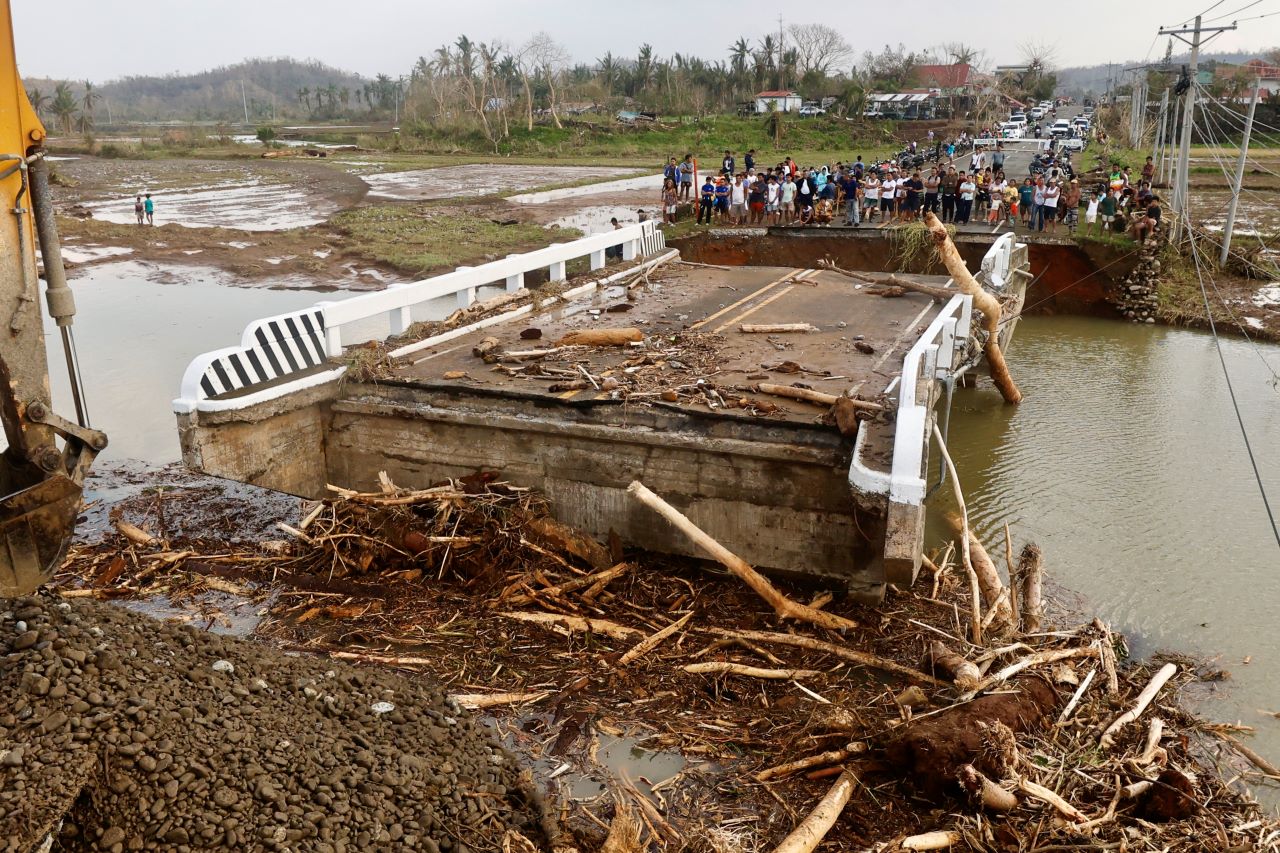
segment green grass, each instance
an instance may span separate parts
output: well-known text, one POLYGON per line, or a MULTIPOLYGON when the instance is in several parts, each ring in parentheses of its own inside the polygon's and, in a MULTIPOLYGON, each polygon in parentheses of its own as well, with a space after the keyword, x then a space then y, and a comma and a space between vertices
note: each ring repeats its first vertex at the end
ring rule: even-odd
MULTIPOLYGON (((549 244, 553 233, 536 224, 500 225, 484 217, 472 214, 442 213, 428 205, 400 205, 369 206, 342 212, 331 220, 331 225, 349 238, 351 249, 373 261, 389 265, 409 275, 422 275, 430 271, 457 266, 464 263, 479 263, 549 244)), ((574 229, 560 229, 553 234, 558 239, 582 236, 574 229)))

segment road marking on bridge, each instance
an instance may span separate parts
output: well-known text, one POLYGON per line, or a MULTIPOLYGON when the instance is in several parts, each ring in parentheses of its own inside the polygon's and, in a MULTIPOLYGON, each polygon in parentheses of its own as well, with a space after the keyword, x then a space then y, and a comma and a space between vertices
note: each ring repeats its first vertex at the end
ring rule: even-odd
POLYGON ((776 280, 769 283, 707 317, 691 325, 689 329, 696 330, 708 324, 729 312, 758 297, 769 290, 801 274, 800 268, 794 268, 776 280))
POLYGON ((818 270, 808 269, 790 278, 795 282, 786 287, 742 312, 718 326, 712 333, 718 334, 733 325, 741 322, 754 313, 789 293, 802 283, 807 283, 809 279, 817 274, 818 270))

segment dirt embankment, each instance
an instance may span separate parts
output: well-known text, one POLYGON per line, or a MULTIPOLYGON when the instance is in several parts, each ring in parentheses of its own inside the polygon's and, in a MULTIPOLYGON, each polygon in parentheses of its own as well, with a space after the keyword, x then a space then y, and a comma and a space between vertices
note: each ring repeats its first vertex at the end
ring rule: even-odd
POLYGON ((281 653, 256 644, 156 621, 109 605, 48 595, 7 602, 0 619, 0 831, 4 851, 28 851, 52 830, 59 850, 305 849, 327 851, 382 849, 444 851, 495 849, 511 832, 542 840, 541 815, 513 757, 491 740, 483 727, 431 685, 385 672, 281 653))

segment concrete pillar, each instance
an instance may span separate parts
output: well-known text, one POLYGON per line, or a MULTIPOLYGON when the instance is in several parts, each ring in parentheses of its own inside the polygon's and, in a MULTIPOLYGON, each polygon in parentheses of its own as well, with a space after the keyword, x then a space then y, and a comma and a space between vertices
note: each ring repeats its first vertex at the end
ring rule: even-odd
POLYGON ((566 265, 564 261, 560 261, 550 264, 548 268, 549 274, 549 282, 565 281, 567 277, 566 272, 566 265))
MULTIPOLYGON (((326 317, 325 336, 325 341, 326 355, 329 357, 337 357, 341 356, 343 351, 340 327, 329 325, 326 317)), ((332 301, 319 301, 316 306, 323 310, 326 306, 334 304, 332 301)))
MULTIPOLYGON (((506 291, 509 293, 517 291, 524 288, 524 272, 519 272, 506 277, 506 291)), ((507 259, 519 257, 518 254, 508 254, 507 259)))
MULTIPOLYGON (((459 290, 456 295, 458 308, 466 308, 475 302, 476 289, 473 285, 459 290)), ((462 272, 473 269, 473 267, 467 266, 456 267, 454 272, 462 272)))
POLYGON ((606 264, 605 256, 605 252, 603 249, 591 253, 590 258, 590 269, 594 271, 604 268, 606 264))
POLYGON ((628 261, 635 260, 638 254, 639 240, 626 240, 622 245, 623 249, 623 260, 628 261))

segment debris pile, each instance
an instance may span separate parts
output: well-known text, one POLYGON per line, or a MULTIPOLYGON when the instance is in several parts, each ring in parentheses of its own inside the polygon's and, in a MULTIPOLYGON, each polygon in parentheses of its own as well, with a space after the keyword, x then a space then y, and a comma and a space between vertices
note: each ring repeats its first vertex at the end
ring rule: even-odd
MULTIPOLYGON (((925 563, 922 581, 871 609, 828 593, 805 594, 759 575, 641 483, 631 487, 636 512, 657 512, 730 574, 599 543, 555 523, 537 494, 480 475, 423 489, 400 489, 384 477, 379 492, 337 491, 282 527, 289 539, 250 551, 120 538, 78 554, 69 566, 89 584, 120 556, 127 567, 106 583, 66 593, 100 595, 160 588, 180 597, 231 570, 254 598, 272 594, 258 636, 284 646, 368 665, 407 670, 446 685, 456 702, 487 709, 504 741, 539 769, 538 785, 550 794, 580 851, 629 838, 620 851, 660 848, 705 851, 841 849, 960 850, 1120 849, 1186 851, 1264 849, 1278 825, 1196 756, 1211 744, 1233 778, 1253 779, 1255 758, 1232 737, 1239 728, 1208 725, 1177 706, 1173 693, 1198 676, 1186 662, 1157 660, 1125 667, 1123 642, 1099 622, 1047 630, 1042 606, 1043 558, 1034 547, 1025 548, 1007 584, 961 512, 958 542, 925 563), (637 748, 685 757, 684 767, 663 779, 627 769, 605 774, 609 788, 593 796, 560 785, 620 737, 637 748)), ((295 702, 299 673, 265 673, 229 652, 201 651, 211 713, 224 701, 251 701, 222 684, 213 659, 231 660, 237 679, 262 677, 295 702)), ((276 825, 269 810, 236 815, 259 833, 276 825)), ((508 826, 533 837, 528 816, 513 802, 508 826)), ((363 703, 376 700, 370 681, 360 688, 361 721, 379 724, 363 703)), ((235 783, 248 804, 255 791, 247 781, 235 783)), ((519 790, 507 775, 486 784, 519 790)), ((420 733, 405 732, 397 742, 421 744, 420 733)), ((289 661, 314 676, 323 665, 289 661)), ((142 530, 151 522, 145 511, 131 519, 142 530)), ((149 805, 163 794, 144 787, 149 805)), ((464 835, 469 849, 490 849, 464 835)))
POLYGON ((163 623, 110 605, 49 595, 8 601, 0 615, 0 840, 0 850, 26 853, 52 831, 58 850, 420 850, 437 851, 496 850, 517 835, 545 840, 538 800, 512 756, 492 740, 481 724, 438 689, 418 680, 309 657, 288 656, 253 643, 163 623))

